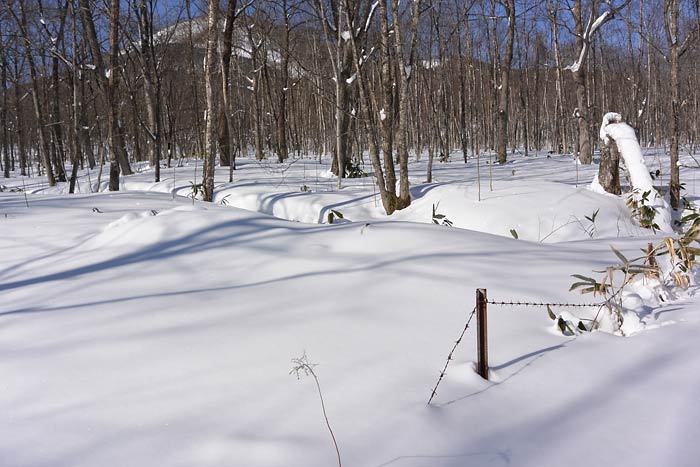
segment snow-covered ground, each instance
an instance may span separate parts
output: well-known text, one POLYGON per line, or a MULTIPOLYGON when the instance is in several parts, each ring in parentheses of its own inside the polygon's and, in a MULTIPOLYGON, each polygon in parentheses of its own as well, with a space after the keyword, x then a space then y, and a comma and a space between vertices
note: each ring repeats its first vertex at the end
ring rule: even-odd
MULTIPOLYGON (((629 255, 662 238, 636 226, 622 200, 586 189, 597 167, 578 167, 566 156, 515 157, 504 167, 481 164, 481 202, 474 163, 463 164, 455 153, 454 162, 435 165, 433 184, 424 184, 425 161, 412 164, 413 206, 387 219, 369 178, 352 179, 339 193, 325 163, 303 158, 283 165, 242 160, 230 185, 226 168, 218 168, 216 204, 187 199, 195 173, 194 160, 176 169, 163 169, 163 181, 154 185, 150 169, 123 179, 123 192, 90 193, 96 174, 82 174, 79 195, 60 194, 66 186, 48 189, 38 178, 0 180, 7 188, 0 196, 0 295, 0 466, 274 466, 326 467, 338 464, 312 376, 295 378, 290 360, 306 353, 320 381, 325 406, 345 466, 447 467, 492 465, 541 466, 695 466, 700 454, 700 390, 700 317, 694 291, 668 291, 662 303, 640 284, 627 298, 626 337, 601 331, 564 337, 543 308, 489 306, 490 382, 482 380, 473 371, 476 343, 474 328, 468 330, 431 405, 426 404, 447 355, 474 306, 475 288, 487 288, 491 299, 589 303, 598 299, 567 292, 575 273, 589 275, 616 262, 610 244, 629 255), (349 222, 325 226, 330 210, 340 211, 349 222), (454 227, 432 224, 433 205, 454 227), (24 185, 26 192, 9 192, 24 185)), ((694 160, 685 157, 682 175, 690 201, 696 198, 694 160)), ((556 313, 591 319, 598 309, 554 307, 556 313)), ((659 149, 645 156, 650 170, 667 167, 659 149)))

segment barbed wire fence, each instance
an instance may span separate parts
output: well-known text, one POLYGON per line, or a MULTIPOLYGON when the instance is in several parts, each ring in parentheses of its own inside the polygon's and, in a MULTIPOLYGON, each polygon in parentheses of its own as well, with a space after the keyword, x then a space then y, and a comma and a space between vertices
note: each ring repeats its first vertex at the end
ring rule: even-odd
POLYGON ((605 306, 608 302, 590 303, 567 303, 563 302, 559 303, 535 302, 519 301, 503 301, 487 300, 488 304, 504 306, 540 307, 544 307, 548 306, 553 307, 582 307, 593 308, 605 306))
POLYGON ((445 363, 444 367, 440 373, 439 377, 432 391, 428 404, 430 404, 437 392, 438 387, 446 373, 447 368, 449 364, 452 359, 453 354, 456 349, 461 342, 478 308, 475 306, 469 315, 466 324, 459 337, 455 342, 449 354, 445 363))
POLYGON ((439 374, 438 379, 432 390, 428 402, 428 406, 437 394, 438 387, 446 374, 448 366, 453 359, 454 352, 462 341, 475 315, 477 316, 477 325, 478 329, 477 342, 477 348, 478 358, 476 370, 479 375, 488 381, 488 351, 487 328, 487 305, 533 308, 546 308, 549 310, 552 308, 595 308, 602 309, 603 306, 609 305, 609 301, 589 303, 555 302, 538 302, 523 300, 489 300, 487 297, 486 289, 477 289, 476 294, 476 305, 469 314, 465 325, 459 337, 455 342, 447 357, 445 364, 442 370, 439 374))

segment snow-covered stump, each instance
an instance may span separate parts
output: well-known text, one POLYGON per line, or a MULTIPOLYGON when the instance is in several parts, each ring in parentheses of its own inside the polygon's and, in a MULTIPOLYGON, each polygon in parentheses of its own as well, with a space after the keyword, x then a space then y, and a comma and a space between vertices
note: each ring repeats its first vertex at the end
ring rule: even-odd
POLYGON ((609 193, 617 195, 621 195, 621 190, 619 172, 619 164, 620 154, 615 140, 608 137, 601 151, 601 155, 598 173, 598 181, 604 190, 609 193))
POLYGON ((654 228, 663 232, 673 232, 671 211, 669 205, 654 187, 652 179, 643 159, 642 151, 633 128, 625 122, 619 113, 609 112, 603 116, 599 135, 605 146, 603 152, 597 181, 604 190, 613 194, 620 194, 619 181, 619 156, 623 159, 629 173, 632 191, 630 195, 634 203, 640 208, 645 207, 653 210, 653 220, 654 228))

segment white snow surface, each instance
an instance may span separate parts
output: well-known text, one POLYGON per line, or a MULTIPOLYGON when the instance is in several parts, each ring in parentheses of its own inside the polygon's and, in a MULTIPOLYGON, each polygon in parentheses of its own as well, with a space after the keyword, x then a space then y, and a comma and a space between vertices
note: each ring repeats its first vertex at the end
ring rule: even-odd
MULTIPOLYGON (((477 199, 474 161, 435 164, 433 184, 421 183, 425 162, 412 162, 413 206, 388 218, 382 214, 370 178, 346 180, 344 190, 330 191, 336 181, 326 176, 329 160, 301 159, 284 164, 261 164, 244 158, 229 185, 227 168, 217 168, 216 204, 186 199, 196 166, 162 170, 163 182, 151 183, 152 168, 122 179, 122 192, 88 193, 96 175, 82 172, 79 195, 67 195, 65 185, 47 189, 38 178, 23 181, 28 193, 0 192, 3 260, 0 267, 0 466, 272 466, 329 467, 337 463, 312 377, 290 376, 291 359, 306 353, 320 381, 329 420, 339 444, 343 465, 419 467, 506 466, 695 466, 700 453, 699 338, 698 300, 692 288, 684 291, 640 280, 624 296, 626 337, 598 331, 567 338, 557 331, 544 309, 489 306, 490 382, 474 374, 476 339, 473 327, 467 331, 430 406, 425 402, 473 306, 476 287, 487 288, 490 299, 590 303, 595 298, 567 292, 574 273, 589 275, 616 262, 610 244, 630 256, 662 237, 633 225, 622 199, 576 186, 576 167, 569 156, 538 157, 513 156, 507 166, 493 166, 493 192, 486 178, 481 180, 481 203, 477 199), (330 209, 342 211, 351 222, 322 226, 330 209), (432 205, 454 222, 453 228, 431 224, 432 205), (598 209, 594 230, 584 219, 598 209)), ((565 319, 592 318, 598 309, 553 307, 565 319)), ((579 166, 581 184, 588 184, 598 167, 579 166)), ((684 170, 690 193, 695 194, 694 175, 684 170)), ((16 176, 2 185, 23 186, 16 176)))

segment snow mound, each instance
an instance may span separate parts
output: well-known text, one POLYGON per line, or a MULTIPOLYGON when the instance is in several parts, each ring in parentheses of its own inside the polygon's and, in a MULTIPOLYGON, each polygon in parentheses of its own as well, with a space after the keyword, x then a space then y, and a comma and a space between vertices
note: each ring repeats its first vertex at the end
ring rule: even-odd
POLYGON ((207 209, 199 205, 190 206, 185 205, 161 211, 156 209, 138 212, 130 212, 107 224, 101 232, 97 234, 83 245, 88 248, 115 247, 128 247, 150 245, 154 245, 167 240, 192 233, 195 229, 202 228, 207 224, 206 220, 195 215, 207 209))
POLYGON ((479 202, 475 195, 476 187, 466 184, 425 185, 416 188, 414 200, 410 208, 391 217, 398 220, 427 221, 431 219, 434 205, 438 214, 444 214, 456 227, 508 237, 516 236, 522 240, 551 243, 596 238, 628 236, 638 233, 639 228, 634 225, 622 200, 593 192, 587 189, 554 182, 543 182, 537 185, 514 181, 505 186, 494 186, 494 191, 482 190, 482 198, 479 202))

